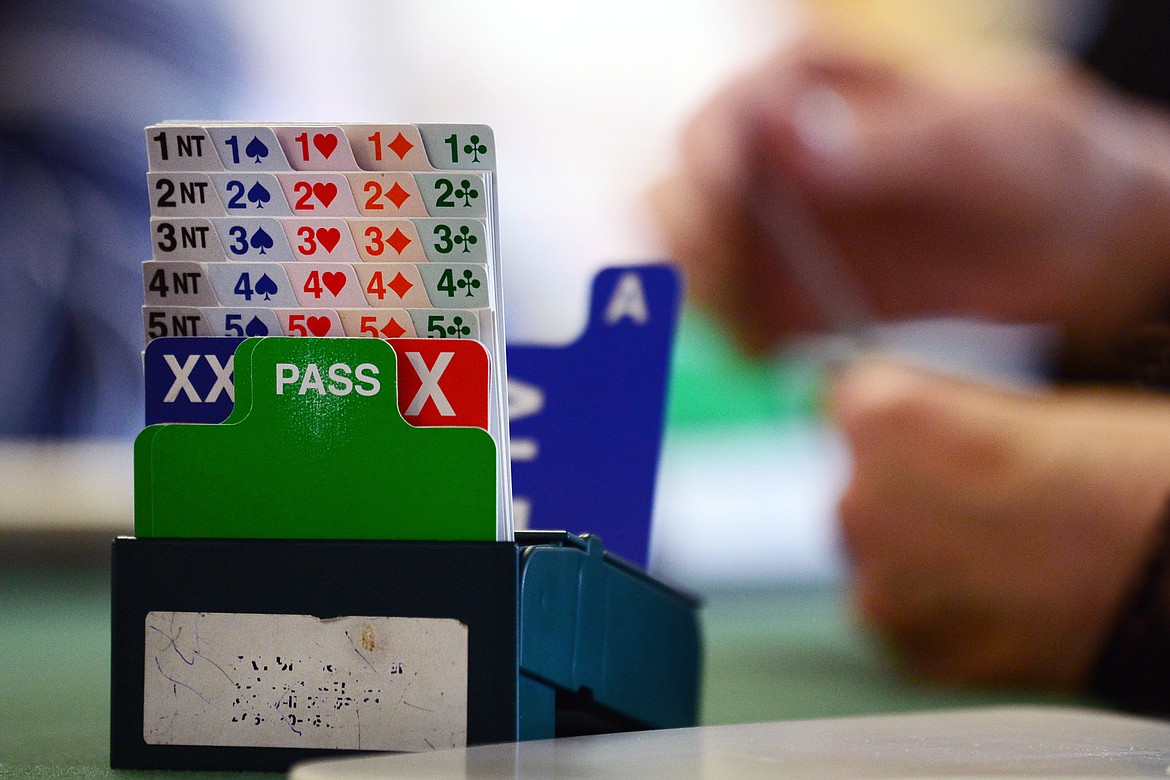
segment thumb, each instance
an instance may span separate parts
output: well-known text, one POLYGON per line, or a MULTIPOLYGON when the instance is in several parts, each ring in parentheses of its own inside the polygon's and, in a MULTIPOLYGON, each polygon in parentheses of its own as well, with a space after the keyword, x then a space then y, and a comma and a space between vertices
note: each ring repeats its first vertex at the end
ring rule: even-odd
POLYGON ((945 471, 961 464, 997 462, 1005 455, 1003 433, 1028 425, 1026 395, 991 384, 929 372, 886 357, 866 357, 841 370, 831 382, 827 402, 829 416, 839 426, 857 457, 881 457, 894 463, 916 463, 928 472, 945 471))
POLYGON ((830 417, 848 433, 865 427, 866 421, 875 417, 888 418, 892 421, 900 420, 906 424, 912 424, 917 415, 913 410, 918 403, 933 395, 933 385, 946 380, 889 358, 870 356, 854 361, 838 369, 832 377, 828 391, 827 406, 830 417))

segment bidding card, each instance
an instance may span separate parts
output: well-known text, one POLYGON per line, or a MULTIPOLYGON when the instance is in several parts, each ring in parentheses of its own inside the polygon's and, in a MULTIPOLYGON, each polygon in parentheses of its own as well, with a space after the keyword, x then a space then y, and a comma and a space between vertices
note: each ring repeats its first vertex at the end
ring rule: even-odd
POLYGON ((443 172, 375 172, 342 173, 338 172, 212 173, 173 172, 149 174, 152 217, 282 216, 321 217, 325 216, 382 218, 387 217, 431 217, 488 218, 492 193, 489 179, 480 172, 447 173, 443 172))
POLYGON ((169 122, 145 128, 150 171, 213 171, 364 170, 368 171, 475 170, 495 171, 495 148, 493 131, 487 125, 449 124, 252 125, 231 123, 211 123, 197 124, 169 122))
MULTIPOLYGON (((483 345, 471 340, 400 338, 389 342, 397 356, 397 387, 399 412, 404 420, 414 426, 472 426, 486 430, 488 425, 490 360, 483 345)), ((222 423, 232 415, 235 399, 234 354, 244 339, 215 337, 157 339, 148 344, 144 356, 146 395, 146 424, 171 423, 222 423)))
MULTIPOLYGON (((157 425, 146 427, 135 443, 135 534, 142 537, 411 539, 494 540, 498 538, 496 456, 492 437, 476 425, 417 428, 408 424, 398 409, 398 359, 389 343, 375 339, 299 339, 269 338, 256 340, 234 354, 237 404, 226 423, 215 425, 157 425)), ((431 422, 458 419, 458 406, 472 401, 459 394, 459 381, 443 386, 448 371, 455 380, 464 370, 486 380, 486 363, 465 363, 455 355, 459 349, 484 351, 476 342, 458 342, 465 348, 423 339, 408 346, 404 354, 419 383, 408 392, 407 414, 431 422)), ((162 358, 167 365, 187 377, 199 361, 162 358)), ((487 417, 481 402, 474 419, 487 417)))
POLYGON ((385 339, 414 338, 471 339, 490 347, 483 334, 490 330, 490 311, 479 309, 340 308, 269 308, 255 307, 239 308, 212 306, 145 306, 143 310, 145 340, 149 345, 154 339, 191 336, 232 337, 288 336, 293 337, 369 337, 385 339))
POLYGON ((493 309, 487 265, 477 263, 322 263, 305 261, 288 263, 148 261, 143 264, 144 298, 148 306, 209 306, 285 308, 294 307, 365 307, 471 309, 493 309))
POLYGON ((183 261, 206 262, 230 261, 287 262, 300 260, 334 262, 489 262, 487 227, 483 219, 437 218, 395 218, 373 219, 236 217, 232 218, 185 217, 164 218, 154 217, 151 222, 153 236, 152 249, 154 260, 172 262, 183 261))

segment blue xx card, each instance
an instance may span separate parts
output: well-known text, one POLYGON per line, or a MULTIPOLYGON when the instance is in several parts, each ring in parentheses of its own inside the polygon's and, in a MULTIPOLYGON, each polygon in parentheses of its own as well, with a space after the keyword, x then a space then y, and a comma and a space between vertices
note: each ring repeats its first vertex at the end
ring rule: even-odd
POLYGON ((186 337, 182 338, 157 338, 147 343, 144 358, 145 392, 145 423, 151 425, 166 422, 204 423, 220 423, 231 413, 234 403, 233 365, 235 351, 243 338, 186 337))
POLYGON ((602 538, 607 549, 643 567, 648 563, 651 515, 663 427, 668 373, 681 296, 681 284, 675 268, 662 265, 606 268, 594 278, 588 326, 581 338, 566 346, 508 344, 509 404, 513 484, 518 523, 526 516, 528 528, 594 533, 602 538))

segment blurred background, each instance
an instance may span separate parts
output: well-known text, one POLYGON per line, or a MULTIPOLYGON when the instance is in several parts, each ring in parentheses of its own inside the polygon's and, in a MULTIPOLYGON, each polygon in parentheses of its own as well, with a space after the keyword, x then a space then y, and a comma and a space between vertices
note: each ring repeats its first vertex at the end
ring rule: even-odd
MULTIPOLYGON (((1099 9, 1090 0, 903 0, 798 2, 786 0, 598 0, 591 3, 260 0, 212 3, 135 0, 16 3, 0 2, 0 470, 0 529, 7 544, 31 544, 44 552, 74 540, 103 540, 132 530, 131 441, 141 426, 141 261, 150 256, 143 125, 167 119, 233 119, 253 121, 483 122, 494 126, 498 145, 499 192, 508 337, 515 341, 569 342, 584 325, 589 279, 603 265, 663 259, 645 193, 675 165, 675 140, 686 121, 721 84, 816 25, 913 57, 960 60, 975 68, 1021 46, 1075 50, 1099 9)), ((688 308, 677 345, 655 522, 654 566, 665 578, 696 591, 783 582, 824 582, 840 575, 832 509, 849 467, 843 447, 817 414, 822 368, 809 352, 790 352, 749 363, 731 347, 715 322, 688 308)))

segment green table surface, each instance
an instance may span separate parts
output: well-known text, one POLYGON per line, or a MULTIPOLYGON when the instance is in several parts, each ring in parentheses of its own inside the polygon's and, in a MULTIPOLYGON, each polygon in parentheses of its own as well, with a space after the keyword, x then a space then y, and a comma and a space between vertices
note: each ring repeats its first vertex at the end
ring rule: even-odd
MULTIPOLYGON (((705 649, 701 721, 712 724, 893 712, 1002 703, 1037 702, 1041 697, 994 691, 964 691, 925 686, 906 681, 894 673, 876 645, 852 627, 840 592, 833 586, 778 586, 749 592, 708 594, 702 612, 705 649)), ((60 778, 143 777, 143 773, 108 769, 110 635, 108 546, 94 540, 88 555, 49 562, 37 559, 5 560, 20 556, 0 555, 0 661, 3 665, 3 683, 0 687, 0 777, 60 778)), ((243 777, 250 773, 183 773, 166 773, 171 778, 243 777)), ((0 538, 11 554, 11 540, 0 538)))

